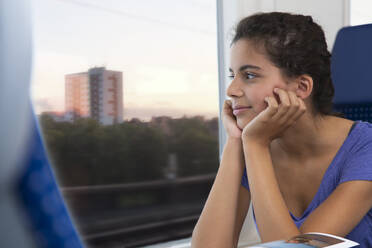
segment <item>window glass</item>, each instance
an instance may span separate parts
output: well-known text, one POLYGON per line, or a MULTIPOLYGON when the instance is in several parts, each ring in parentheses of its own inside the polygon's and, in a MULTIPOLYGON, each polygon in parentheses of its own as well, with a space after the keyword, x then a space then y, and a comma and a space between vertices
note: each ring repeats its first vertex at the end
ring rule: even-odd
POLYGON ((216 0, 160 0, 156 1, 108 0, 32 0, 33 13, 34 55, 32 93, 34 108, 38 115, 48 153, 59 185, 80 233, 88 247, 136 247, 190 236, 193 228, 200 214, 218 168, 218 92, 216 14, 216 0))

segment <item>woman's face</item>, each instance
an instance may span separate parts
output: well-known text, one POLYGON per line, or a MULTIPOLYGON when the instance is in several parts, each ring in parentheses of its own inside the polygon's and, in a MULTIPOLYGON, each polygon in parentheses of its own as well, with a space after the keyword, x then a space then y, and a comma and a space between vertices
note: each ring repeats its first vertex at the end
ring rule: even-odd
MULTIPOLYGON (((278 68, 272 64, 266 56, 250 41, 246 39, 240 39, 231 47, 230 66, 229 70, 232 81, 227 89, 227 95, 231 98, 233 110, 233 112, 237 120, 238 127, 242 129, 256 116, 267 107, 267 103, 263 100, 267 96, 274 96, 273 89, 277 87, 288 90, 292 88, 290 82, 285 80, 278 68)), ((275 96, 278 102, 280 100, 275 96)))

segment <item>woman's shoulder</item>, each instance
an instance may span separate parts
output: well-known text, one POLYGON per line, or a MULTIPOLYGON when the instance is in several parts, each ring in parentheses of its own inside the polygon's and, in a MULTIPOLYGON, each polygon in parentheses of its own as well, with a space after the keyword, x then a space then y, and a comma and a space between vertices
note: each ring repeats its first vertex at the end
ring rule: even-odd
POLYGON ((336 174, 341 178, 338 181, 339 184, 347 181, 354 180, 372 180, 372 124, 361 120, 353 121, 347 120, 350 126, 347 137, 338 154, 335 160, 335 164, 337 162, 338 166, 334 166, 337 172, 336 174))
POLYGON ((329 123, 328 130, 331 130, 329 136, 324 138, 334 140, 335 148, 345 158, 362 155, 360 154, 365 153, 372 153, 372 124, 368 122, 360 120, 353 121, 348 119, 337 117, 331 117, 328 123, 329 123))
POLYGON ((350 147, 350 152, 356 152, 361 149, 367 149, 371 151, 372 151, 372 123, 360 120, 356 120, 358 121, 355 121, 352 129, 349 134, 349 139, 351 140, 350 144, 351 142, 352 147, 350 147))
POLYGON ((335 130, 338 130, 340 136, 345 135, 349 139, 350 139, 361 142, 372 142, 372 123, 366 122, 367 121, 357 120, 355 121, 339 117, 334 117, 336 121, 333 121, 335 130))
POLYGON ((372 133, 372 123, 366 121, 358 120, 354 122, 356 127, 359 127, 357 128, 361 130, 367 135, 371 135, 372 133))

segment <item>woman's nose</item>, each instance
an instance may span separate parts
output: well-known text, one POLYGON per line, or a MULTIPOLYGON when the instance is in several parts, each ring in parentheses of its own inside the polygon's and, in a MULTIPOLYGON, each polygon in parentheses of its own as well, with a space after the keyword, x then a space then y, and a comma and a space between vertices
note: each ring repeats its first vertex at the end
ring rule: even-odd
POLYGON ((234 78, 229 85, 226 92, 228 97, 239 97, 243 95, 243 92, 237 79, 235 78, 234 78))

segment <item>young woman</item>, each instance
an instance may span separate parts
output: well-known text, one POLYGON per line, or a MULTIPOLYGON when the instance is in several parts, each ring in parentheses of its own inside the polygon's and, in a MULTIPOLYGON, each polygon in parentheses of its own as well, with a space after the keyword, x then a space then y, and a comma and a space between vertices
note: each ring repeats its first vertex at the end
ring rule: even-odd
POLYGON ((275 12, 254 15, 241 20, 237 27, 231 48, 230 72, 232 81, 227 90, 227 94, 231 100, 225 101, 222 118, 228 136, 217 175, 210 193, 192 236, 192 247, 199 248, 237 247, 239 235, 251 200, 253 207, 255 220, 262 242, 284 239, 306 232, 322 232, 345 237, 360 243, 364 247, 372 247, 372 124, 360 121, 355 122, 339 117, 332 112, 332 102, 334 90, 330 76, 330 57, 322 28, 314 22, 310 16, 296 15, 275 12))

